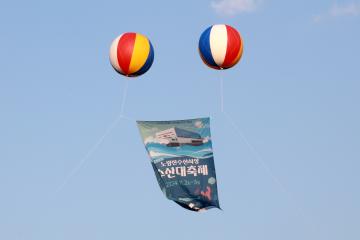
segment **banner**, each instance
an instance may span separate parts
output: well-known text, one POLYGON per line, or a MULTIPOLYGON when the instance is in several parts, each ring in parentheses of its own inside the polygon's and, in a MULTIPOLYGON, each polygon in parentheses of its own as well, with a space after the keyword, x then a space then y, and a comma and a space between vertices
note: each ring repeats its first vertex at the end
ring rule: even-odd
POLYGON ((218 199, 217 184, 213 155, 212 143, 210 129, 210 118, 199 118, 197 119, 166 121, 137 121, 140 132, 147 151, 158 182, 161 189, 167 198, 174 201, 181 206, 187 209, 195 211, 203 210, 211 208, 220 208, 218 199))

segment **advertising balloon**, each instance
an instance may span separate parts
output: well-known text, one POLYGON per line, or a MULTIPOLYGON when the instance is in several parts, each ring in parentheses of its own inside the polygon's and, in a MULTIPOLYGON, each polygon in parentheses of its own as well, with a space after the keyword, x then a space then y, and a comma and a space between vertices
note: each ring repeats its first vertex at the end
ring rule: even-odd
POLYGON ((204 31, 201 36, 199 40, 199 46, 198 46, 200 55, 204 63, 208 66, 214 69, 227 69, 232 67, 238 63, 242 55, 243 51, 243 42, 241 37, 238 31, 234 28, 228 25, 222 24, 211 26, 204 31))
POLYGON ((143 35, 138 33, 129 32, 121 35, 116 38, 112 43, 110 49, 110 60, 111 64, 116 71, 121 74, 128 77, 134 77, 139 76, 143 74, 149 70, 153 62, 154 58, 154 51, 153 47, 151 43, 147 37, 143 35))

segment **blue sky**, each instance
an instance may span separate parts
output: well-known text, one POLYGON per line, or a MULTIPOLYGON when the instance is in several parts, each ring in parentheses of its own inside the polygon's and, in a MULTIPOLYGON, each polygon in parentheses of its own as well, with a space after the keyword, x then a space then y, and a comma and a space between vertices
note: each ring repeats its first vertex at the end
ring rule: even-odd
POLYGON ((342 1, 199 0, 195 1, 35 1, 3 1, 0 11, 0 193, 0 239, 12 240, 145 239, 227 239, 266 240, 297 239, 355 240, 360 238, 360 189, 360 151, 360 81, 359 63, 360 59, 360 2, 356 0, 342 1), (193 118, 210 116, 220 201, 223 211, 211 210, 200 214, 187 211, 164 198, 158 186, 134 120, 160 120, 193 118), (124 113, 128 119, 123 119, 97 144, 121 110, 126 79, 114 72, 109 63, 108 53, 111 42, 117 35, 129 31, 139 32, 148 36, 154 45, 155 59, 153 66, 144 76, 129 81, 124 113), (239 29, 244 40, 244 53, 241 62, 234 68, 220 73, 204 66, 197 53, 198 37, 207 26, 225 22, 239 29), (220 110, 220 77, 224 84, 224 106, 227 116, 220 110), (71 178, 66 177, 84 160, 82 166, 71 178), (58 191, 65 179, 66 184, 58 191))

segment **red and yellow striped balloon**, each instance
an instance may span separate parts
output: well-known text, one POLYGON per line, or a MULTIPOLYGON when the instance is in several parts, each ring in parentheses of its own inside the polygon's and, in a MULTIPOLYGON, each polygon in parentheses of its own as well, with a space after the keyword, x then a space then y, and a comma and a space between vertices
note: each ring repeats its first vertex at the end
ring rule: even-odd
POLYGON ((119 73, 128 77, 135 77, 143 74, 148 71, 152 64, 154 59, 154 52, 153 47, 151 43, 147 37, 143 35, 138 33, 129 32, 121 35, 116 38, 112 43, 110 49, 110 60, 111 64, 115 70, 119 73))

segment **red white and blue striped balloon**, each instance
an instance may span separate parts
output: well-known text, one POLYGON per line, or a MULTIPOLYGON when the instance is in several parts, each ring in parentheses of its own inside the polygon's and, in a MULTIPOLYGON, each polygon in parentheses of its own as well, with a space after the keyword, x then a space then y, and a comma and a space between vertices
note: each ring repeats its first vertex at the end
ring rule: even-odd
POLYGON ((199 52, 202 59, 205 64, 210 67, 216 69, 227 69, 232 67, 237 64, 241 57, 243 52, 243 44, 242 39, 238 31, 234 28, 228 25, 222 24, 211 26, 204 31, 201 36, 199 42, 199 52))
POLYGON ((153 47, 151 43, 147 37, 143 35, 138 33, 129 32, 121 35, 116 38, 112 43, 110 49, 110 60, 111 64, 115 70, 119 73, 128 77, 135 77, 143 74, 148 71, 152 64, 154 59, 154 51, 153 47))

